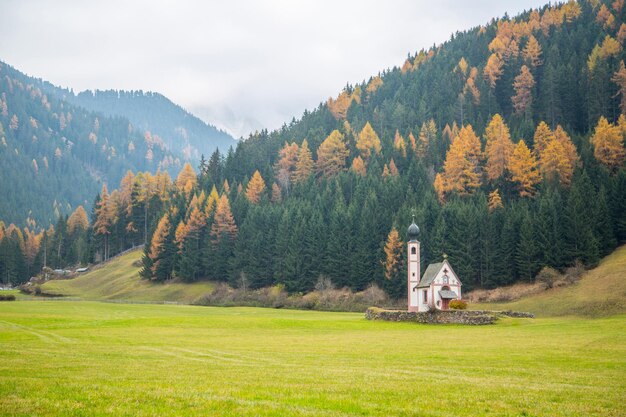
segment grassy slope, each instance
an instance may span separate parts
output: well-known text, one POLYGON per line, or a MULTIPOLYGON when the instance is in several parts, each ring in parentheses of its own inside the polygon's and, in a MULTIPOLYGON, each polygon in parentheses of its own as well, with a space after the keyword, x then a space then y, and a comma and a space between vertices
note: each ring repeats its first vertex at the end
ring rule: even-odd
POLYGON ((496 309, 503 310, 508 309, 533 312, 539 316, 554 316, 573 315, 594 317, 614 315, 626 312, 626 245, 619 248, 610 255, 603 259, 598 267, 587 272, 580 281, 571 286, 551 289, 537 295, 530 296, 514 302, 477 304, 472 305, 472 309, 496 309))
POLYGON ((207 282, 187 284, 181 283, 173 283, 163 284, 149 282, 141 279, 138 273, 139 269, 132 263, 142 258, 142 250, 137 250, 115 259, 105 266, 70 280, 55 280, 45 283, 42 287, 43 291, 50 294, 61 294, 66 296, 77 297, 88 300, 120 300, 156 302, 174 301, 184 303, 190 303, 212 289, 212 284, 207 282))
POLYGON ((535 319, 507 319, 495 326, 432 326, 407 323, 369 322, 360 314, 245 308, 220 308, 168 305, 147 305, 60 301, 20 301, 0 304, 0 415, 73 415, 78 416, 121 415, 302 416, 622 416, 626 414, 626 378, 626 316, 599 319, 565 318, 535 319))

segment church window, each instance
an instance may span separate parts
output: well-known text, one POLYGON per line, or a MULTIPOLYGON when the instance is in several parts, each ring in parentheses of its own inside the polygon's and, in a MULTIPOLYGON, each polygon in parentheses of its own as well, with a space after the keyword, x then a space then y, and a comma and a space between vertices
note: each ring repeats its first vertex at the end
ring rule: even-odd
POLYGON ((416 254, 416 247, 412 247, 411 250, 411 254, 416 254))
POLYGON ((428 302, 427 291, 428 290, 423 290, 423 297, 424 303, 427 303, 428 302))

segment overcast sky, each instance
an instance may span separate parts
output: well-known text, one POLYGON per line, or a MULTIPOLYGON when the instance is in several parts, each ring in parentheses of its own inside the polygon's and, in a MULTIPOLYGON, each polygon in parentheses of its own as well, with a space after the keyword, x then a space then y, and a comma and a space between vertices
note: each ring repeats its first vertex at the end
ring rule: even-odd
POLYGON ((239 137, 261 128, 274 129, 339 92, 345 84, 359 82, 384 69, 402 65, 407 53, 444 42, 453 32, 468 29, 507 12, 512 16, 525 9, 542 5, 547 0, 476 0, 472 1, 396 0, 268 0, 264 1, 242 0, 210 1, 195 0, 112 0, 92 1, 70 0, 0 0, 0 59, 26 73, 78 91, 89 89, 114 89, 154 91, 161 93, 201 118, 239 137))

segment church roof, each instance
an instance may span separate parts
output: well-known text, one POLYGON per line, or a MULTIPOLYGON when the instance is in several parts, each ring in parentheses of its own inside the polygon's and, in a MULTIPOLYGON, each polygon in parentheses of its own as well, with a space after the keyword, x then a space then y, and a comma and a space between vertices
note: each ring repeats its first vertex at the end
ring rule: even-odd
POLYGON ((425 271, 422 278, 417 286, 418 288, 429 287, 430 285, 436 277, 438 273, 443 265, 443 261, 438 263, 434 263, 429 265, 425 271))
POLYGON ((455 291, 447 290, 443 290, 439 291, 439 294, 442 299, 455 299, 458 297, 455 291))

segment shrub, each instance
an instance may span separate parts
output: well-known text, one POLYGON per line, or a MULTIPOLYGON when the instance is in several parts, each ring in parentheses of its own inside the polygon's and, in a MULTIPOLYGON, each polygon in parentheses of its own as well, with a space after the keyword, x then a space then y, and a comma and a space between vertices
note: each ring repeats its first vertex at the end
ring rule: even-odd
POLYGON ((451 300, 449 304, 449 308, 456 310, 463 310, 467 309, 467 302, 463 300, 458 300, 454 299, 456 300, 451 300))
POLYGON ((13 294, 0 294, 0 301, 15 301, 16 299, 15 295, 13 294))
POLYGON ((555 284, 561 277, 561 275, 558 271, 553 268, 545 266, 547 267, 542 268, 535 278, 536 281, 545 284, 547 290, 552 288, 555 284))

